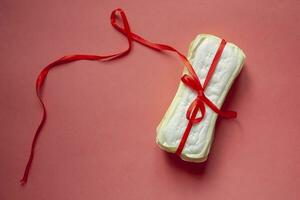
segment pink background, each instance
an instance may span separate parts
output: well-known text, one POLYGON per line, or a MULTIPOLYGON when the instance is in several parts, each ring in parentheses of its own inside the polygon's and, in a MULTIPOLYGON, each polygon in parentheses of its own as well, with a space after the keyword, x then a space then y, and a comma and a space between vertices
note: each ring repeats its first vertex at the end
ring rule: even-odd
POLYGON ((295 200, 300 198, 300 137, 299 108, 300 96, 296 88, 300 85, 299 50, 299 13, 300 5, 298 1, 259 0, 245 1, 236 0, 184 1, 116 1, 53 0, 49 1, 32 0, 28 1, 0 0, 0 56, 1 60, 0 83, 0 200, 25 200, 134 199, 156 199, 255 200, 295 200), (131 54, 123 59, 107 63, 82 61, 52 70, 49 75, 43 95, 50 115, 39 140, 28 184, 23 188, 19 184, 28 156, 33 134, 41 117, 41 109, 36 97, 34 87, 37 74, 46 64, 63 55, 75 53, 107 54, 126 48, 126 40, 110 26, 109 18, 111 10, 121 6, 127 13, 132 29, 150 40, 170 44, 186 54, 190 41, 199 33, 211 33, 232 41, 242 48, 247 56, 245 68, 233 87, 223 108, 238 110, 237 120, 218 120, 215 140, 208 162, 203 165, 186 163, 174 156, 163 152, 155 144, 156 128, 176 92, 183 66, 174 55, 161 54, 136 44, 131 54))

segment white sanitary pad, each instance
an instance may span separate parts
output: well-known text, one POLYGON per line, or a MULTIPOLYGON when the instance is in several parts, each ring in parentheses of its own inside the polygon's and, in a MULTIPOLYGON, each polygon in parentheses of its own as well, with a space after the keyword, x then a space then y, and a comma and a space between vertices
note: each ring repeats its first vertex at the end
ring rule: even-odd
MULTIPOLYGON (((163 149, 169 152, 175 153, 188 123, 186 116, 187 110, 191 102, 195 99, 197 94, 181 82, 175 96, 165 115, 157 128, 157 144, 163 149)), ((238 75, 242 68, 245 59, 245 55, 241 49, 235 45, 227 42, 214 73, 205 90, 206 97, 208 97, 217 107, 221 107, 228 92, 234 80, 238 75)), ((218 115, 212 111, 209 107, 205 105, 206 109, 206 113, 202 121, 199 123, 194 124, 190 132, 184 148, 181 154, 181 158, 184 160, 194 162, 202 162, 206 160, 208 155, 213 138, 215 123, 218 115)), ((217 50, 222 40, 214 35, 200 34, 196 38, 191 44, 189 49, 188 58, 203 85, 205 78, 217 50)), ((184 69, 184 74, 188 74, 187 69, 184 69)), ((197 116, 201 116, 200 111, 197 116)))

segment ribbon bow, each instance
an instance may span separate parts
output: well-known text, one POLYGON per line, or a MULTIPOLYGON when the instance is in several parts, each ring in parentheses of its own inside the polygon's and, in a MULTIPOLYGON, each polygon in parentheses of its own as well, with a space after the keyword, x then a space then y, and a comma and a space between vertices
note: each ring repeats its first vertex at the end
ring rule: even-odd
POLYGON ((184 84, 186 85, 190 88, 197 92, 197 96, 195 100, 191 103, 188 109, 186 114, 186 118, 192 122, 193 124, 198 123, 202 120, 205 114, 206 110, 204 104, 204 103, 209 107, 215 112, 219 114, 221 116, 225 118, 235 118, 237 115, 237 113, 233 111, 222 111, 209 100, 205 95, 204 90, 201 85, 200 82, 194 79, 190 76, 188 75, 184 75, 181 79, 184 84), (201 114, 201 117, 195 118, 192 117, 192 112, 195 110, 200 110, 201 114))

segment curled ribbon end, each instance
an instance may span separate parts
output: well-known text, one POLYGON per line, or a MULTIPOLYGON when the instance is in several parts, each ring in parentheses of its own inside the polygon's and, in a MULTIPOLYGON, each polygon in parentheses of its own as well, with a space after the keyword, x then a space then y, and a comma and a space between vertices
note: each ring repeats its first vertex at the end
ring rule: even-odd
POLYGON ((26 185, 28 178, 29 172, 28 167, 27 167, 21 180, 20 179, 20 183, 22 186, 26 185))
POLYGON ((229 118, 237 118, 237 112, 233 111, 226 111, 228 112, 224 112, 224 116, 223 117, 231 119, 229 118))
POLYGON ((23 177, 20 181, 20 185, 22 186, 26 185, 27 181, 27 180, 28 179, 23 177))
POLYGON ((233 118, 237 118, 237 112, 234 112, 233 114, 233 118))

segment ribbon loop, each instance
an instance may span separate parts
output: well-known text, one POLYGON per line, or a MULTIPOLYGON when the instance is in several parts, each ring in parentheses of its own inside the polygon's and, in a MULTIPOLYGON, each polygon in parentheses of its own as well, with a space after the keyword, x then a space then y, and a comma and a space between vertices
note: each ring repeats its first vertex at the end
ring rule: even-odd
POLYGON ((202 90, 202 87, 199 81, 194 79, 194 78, 189 75, 186 74, 181 77, 181 81, 192 89, 198 92, 198 91, 202 90))
POLYGON ((206 112, 205 106, 203 102, 204 101, 202 101, 198 98, 196 98, 190 105, 188 109, 186 114, 186 118, 194 124, 197 123, 201 122, 206 112), (198 111, 200 111, 201 115, 200 117, 196 118, 198 111), (194 118, 192 117, 192 113, 193 113, 196 112, 196 114, 194 118))

